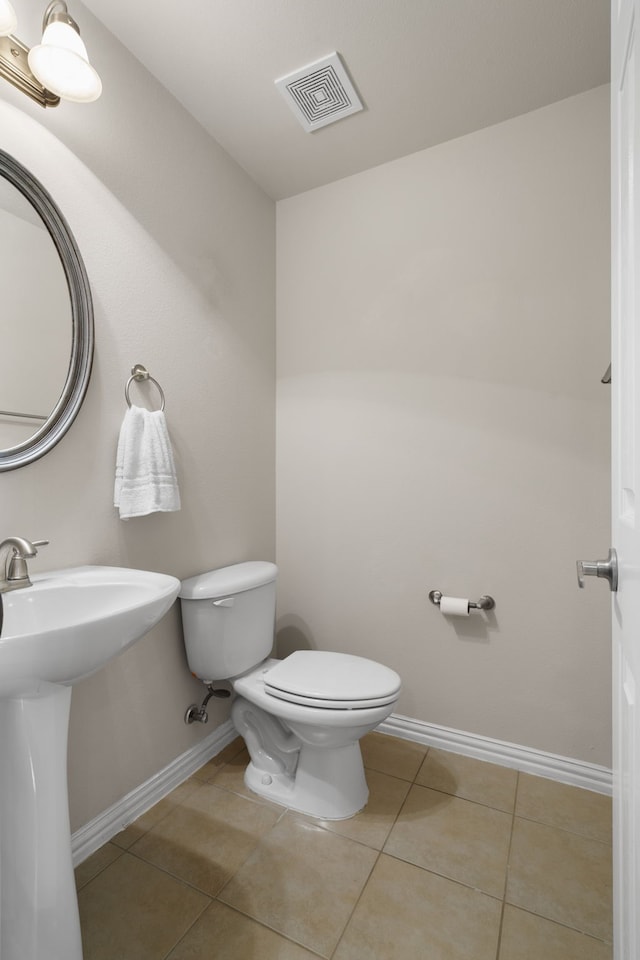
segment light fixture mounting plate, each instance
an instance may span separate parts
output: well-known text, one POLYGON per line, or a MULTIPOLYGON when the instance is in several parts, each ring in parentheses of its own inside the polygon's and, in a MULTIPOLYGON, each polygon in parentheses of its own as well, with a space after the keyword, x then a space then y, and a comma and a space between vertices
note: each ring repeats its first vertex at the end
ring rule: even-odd
POLYGON ((58 106, 60 98, 44 88, 33 75, 28 65, 28 59, 29 48, 14 36, 0 36, 0 76, 7 80, 42 106, 47 107, 58 106))

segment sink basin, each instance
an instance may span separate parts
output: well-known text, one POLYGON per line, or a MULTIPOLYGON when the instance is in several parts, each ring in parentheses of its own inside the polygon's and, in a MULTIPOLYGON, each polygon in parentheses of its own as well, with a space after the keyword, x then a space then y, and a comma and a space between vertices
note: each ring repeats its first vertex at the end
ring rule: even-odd
POLYGON ((173 604, 181 584, 172 576, 139 570, 104 566, 80 566, 32 576, 32 586, 3 594, 4 620, 0 637, 0 692, 16 682, 35 680, 71 684, 93 673, 148 632, 173 604))
POLYGON ((0 639, 0 956, 5 960, 82 960, 82 946, 71 850, 66 771, 68 723, 73 683, 93 673, 148 632, 175 601, 181 584, 175 577, 140 570, 101 566, 81 566, 32 576, 32 586, 2 594, 4 618, 0 639))

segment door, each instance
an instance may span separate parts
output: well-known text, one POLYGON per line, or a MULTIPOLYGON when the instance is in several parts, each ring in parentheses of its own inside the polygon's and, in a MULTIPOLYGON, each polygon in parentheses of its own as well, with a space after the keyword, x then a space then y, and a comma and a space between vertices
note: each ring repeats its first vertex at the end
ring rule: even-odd
POLYGON ((614 872, 614 960, 638 960, 640 956, 640 924, 637 916, 640 903, 640 715, 638 704, 640 690, 640 437, 637 432, 640 425, 640 209, 640 66, 637 29, 640 25, 640 0, 612 0, 612 367, 612 535, 619 562, 618 590, 612 594, 613 662, 614 872))

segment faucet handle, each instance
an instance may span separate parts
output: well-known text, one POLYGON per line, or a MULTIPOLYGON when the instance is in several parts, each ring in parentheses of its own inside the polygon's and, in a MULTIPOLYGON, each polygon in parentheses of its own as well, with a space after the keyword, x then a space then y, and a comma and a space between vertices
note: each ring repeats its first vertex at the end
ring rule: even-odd
POLYGON ((32 558, 37 555, 37 547, 49 544, 50 540, 39 540, 31 541, 24 538, 15 537, 17 538, 9 538, 4 542, 13 548, 13 558, 32 558))

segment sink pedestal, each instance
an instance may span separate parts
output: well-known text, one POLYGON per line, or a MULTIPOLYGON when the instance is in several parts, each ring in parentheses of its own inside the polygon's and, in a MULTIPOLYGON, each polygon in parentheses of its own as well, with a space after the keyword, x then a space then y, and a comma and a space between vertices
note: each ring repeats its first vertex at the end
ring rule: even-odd
POLYGON ((13 690, 0 688, 0 958, 7 960, 82 960, 80 928, 72 859, 67 782, 67 743, 72 687, 36 680, 21 689, 12 683, 13 690))
POLYGON ((95 673, 147 633, 173 605, 181 583, 173 576, 134 569, 86 565, 34 575, 30 587, 2 593, 4 615, 0 642, 0 960, 83 960, 72 859, 67 782, 67 748, 71 685, 95 673))

